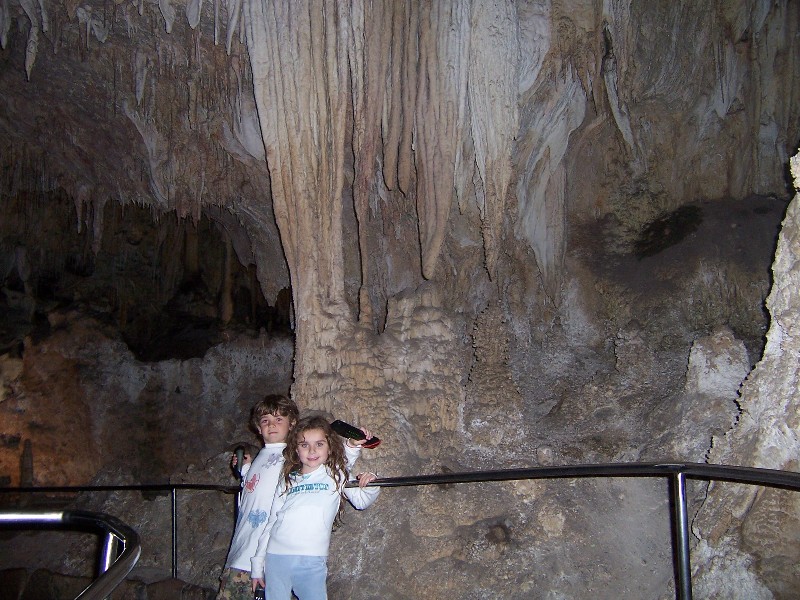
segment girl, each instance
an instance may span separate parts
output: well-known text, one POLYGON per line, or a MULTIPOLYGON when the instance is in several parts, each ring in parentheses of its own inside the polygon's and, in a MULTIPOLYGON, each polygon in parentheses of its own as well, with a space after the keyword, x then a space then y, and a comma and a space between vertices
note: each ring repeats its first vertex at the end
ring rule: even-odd
MULTIPOLYGON (((251 559, 253 586, 264 585, 266 600, 290 600, 292 591, 301 600, 326 600, 327 558, 333 524, 340 509, 342 495, 359 511, 371 505, 378 496, 379 487, 364 487, 377 477, 370 473, 359 475, 359 488, 344 488, 348 475, 348 466, 342 443, 326 419, 319 416, 310 416, 299 420, 289 434, 284 452, 283 480, 276 490, 268 523, 259 541, 255 556, 251 559)), ((372 436, 364 430, 367 438, 372 436)))

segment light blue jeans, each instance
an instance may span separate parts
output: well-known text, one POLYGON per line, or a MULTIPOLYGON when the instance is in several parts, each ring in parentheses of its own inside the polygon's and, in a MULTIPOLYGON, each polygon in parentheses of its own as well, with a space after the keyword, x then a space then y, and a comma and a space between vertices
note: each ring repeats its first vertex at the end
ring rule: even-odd
POLYGON ((265 600, 291 600, 291 594, 293 590, 299 600, 327 600, 327 557, 323 556, 280 555, 268 553, 266 557, 265 570, 265 600))

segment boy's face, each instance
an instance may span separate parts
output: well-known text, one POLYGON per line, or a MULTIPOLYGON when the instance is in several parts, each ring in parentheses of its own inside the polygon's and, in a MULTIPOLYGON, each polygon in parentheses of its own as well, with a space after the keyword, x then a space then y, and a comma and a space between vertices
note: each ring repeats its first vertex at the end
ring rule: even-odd
POLYGON ((259 422, 259 427, 261 435, 265 443, 274 443, 285 442, 289 431, 293 423, 285 416, 278 414, 268 414, 262 416, 259 422))

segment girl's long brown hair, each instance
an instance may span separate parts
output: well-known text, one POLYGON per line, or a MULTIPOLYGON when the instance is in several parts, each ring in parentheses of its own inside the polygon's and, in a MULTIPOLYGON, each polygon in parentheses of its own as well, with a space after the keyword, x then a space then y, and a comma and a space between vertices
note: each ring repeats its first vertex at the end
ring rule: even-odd
POLYGON ((337 488, 341 488, 349 476, 343 442, 341 438, 335 433, 326 419, 321 416, 314 415, 301 418, 289 432, 287 439, 287 444, 283 452, 285 460, 282 473, 287 489, 291 486, 291 475, 302 468, 297 449, 299 443, 303 440, 305 431, 316 429, 322 430, 329 445, 329 454, 325 466, 335 481, 337 488))

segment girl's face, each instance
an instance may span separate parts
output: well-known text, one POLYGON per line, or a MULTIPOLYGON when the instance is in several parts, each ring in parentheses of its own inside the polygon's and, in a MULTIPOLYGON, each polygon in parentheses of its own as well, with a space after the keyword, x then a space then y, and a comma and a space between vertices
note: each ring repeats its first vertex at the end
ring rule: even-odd
POLYGON ((301 433, 298 441, 297 448, 299 459, 302 465, 301 474, 308 474, 327 462, 330 448, 325 432, 321 429, 309 429, 301 433))
POLYGON ((259 422, 259 426, 260 432, 265 443, 273 443, 286 442, 287 436, 292 424, 289 418, 281 415, 266 414, 262 416, 259 422))

